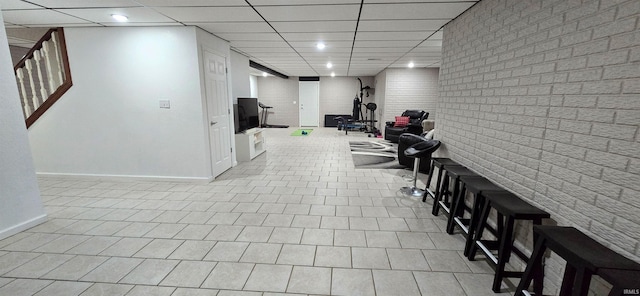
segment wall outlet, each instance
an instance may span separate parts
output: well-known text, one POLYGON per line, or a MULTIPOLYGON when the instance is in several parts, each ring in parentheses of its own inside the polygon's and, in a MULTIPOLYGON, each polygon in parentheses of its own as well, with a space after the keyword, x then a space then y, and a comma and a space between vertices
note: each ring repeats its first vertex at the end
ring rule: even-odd
POLYGON ((170 109, 170 101, 168 100, 159 100, 159 107, 162 108, 166 109, 170 109))

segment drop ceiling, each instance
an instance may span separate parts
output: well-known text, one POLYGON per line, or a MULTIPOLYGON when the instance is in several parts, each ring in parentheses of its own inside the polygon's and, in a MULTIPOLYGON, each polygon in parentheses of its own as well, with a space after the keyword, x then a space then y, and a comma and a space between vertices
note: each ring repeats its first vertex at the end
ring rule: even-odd
POLYGON ((338 76, 373 76, 386 68, 405 67, 412 61, 416 67, 438 67, 440 63, 442 36, 441 27, 479 1, 459 0, 232 0, 13 0, 0 0, 0 4, 10 45, 27 46, 34 39, 25 37, 25 28, 105 26, 197 26, 229 42, 232 49, 247 56, 252 60, 289 76, 328 76, 333 72, 338 76), (121 24, 110 18, 112 14, 126 15, 130 20, 121 24), (327 46, 322 50, 315 48, 320 41, 327 46), (332 68, 325 67, 328 62, 333 64, 332 68))

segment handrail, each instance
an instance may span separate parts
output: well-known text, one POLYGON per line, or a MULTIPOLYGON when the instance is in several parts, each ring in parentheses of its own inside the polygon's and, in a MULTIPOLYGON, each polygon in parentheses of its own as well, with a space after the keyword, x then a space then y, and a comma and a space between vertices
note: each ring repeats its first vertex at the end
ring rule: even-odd
POLYGON ((27 129, 41 116, 73 85, 72 81, 63 28, 52 28, 46 32, 43 36, 14 67, 24 105, 25 119, 27 129), (48 97, 46 87, 42 72, 41 61, 44 63, 45 73, 48 80, 49 92, 48 97), (34 72, 36 72, 37 80, 42 98, 38 98, 38 95, 34 81, 34 72), (28 78, 31 92, 29 96, 24 85, 26 78, 28 78), (27 73, 27 77, 25 77, 22 69, 26 69, 27 73), (30 106, 30 105, 33 105, 33 113, 30 106), (35 69, 31 64, 35 63, 35 69), (49 43, 53 43, 52 47, 49 43))

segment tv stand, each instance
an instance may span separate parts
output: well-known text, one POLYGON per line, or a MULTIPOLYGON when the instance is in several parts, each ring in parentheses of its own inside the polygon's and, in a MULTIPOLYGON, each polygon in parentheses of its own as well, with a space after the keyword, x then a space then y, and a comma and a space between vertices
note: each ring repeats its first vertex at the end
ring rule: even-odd
POLYGON ((237 161, 241 162, 245 162, 250 161, 259 155, 266 151, 264 132, 265 130, 262 128, 253 128, 240 133, 235 135, 236 149, 236 157, 237 161))

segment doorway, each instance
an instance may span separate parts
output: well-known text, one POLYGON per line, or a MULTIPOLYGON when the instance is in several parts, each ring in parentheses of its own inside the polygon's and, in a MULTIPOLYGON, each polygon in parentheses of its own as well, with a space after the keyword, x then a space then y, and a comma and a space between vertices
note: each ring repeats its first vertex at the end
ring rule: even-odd
POLYGON ((221 174, 232 166, 231 147, 231 139, 229 101, 227 91, 226 66, 225 58, 209 51, 203 49, 204 61, 204 70, 205 88, 208 122, 209 137, 212 168, 212 174, 214 178, 221 174))
POLYGON ((300 127, 319 127, 319 81, 299 81, 299 117, 300 127))

